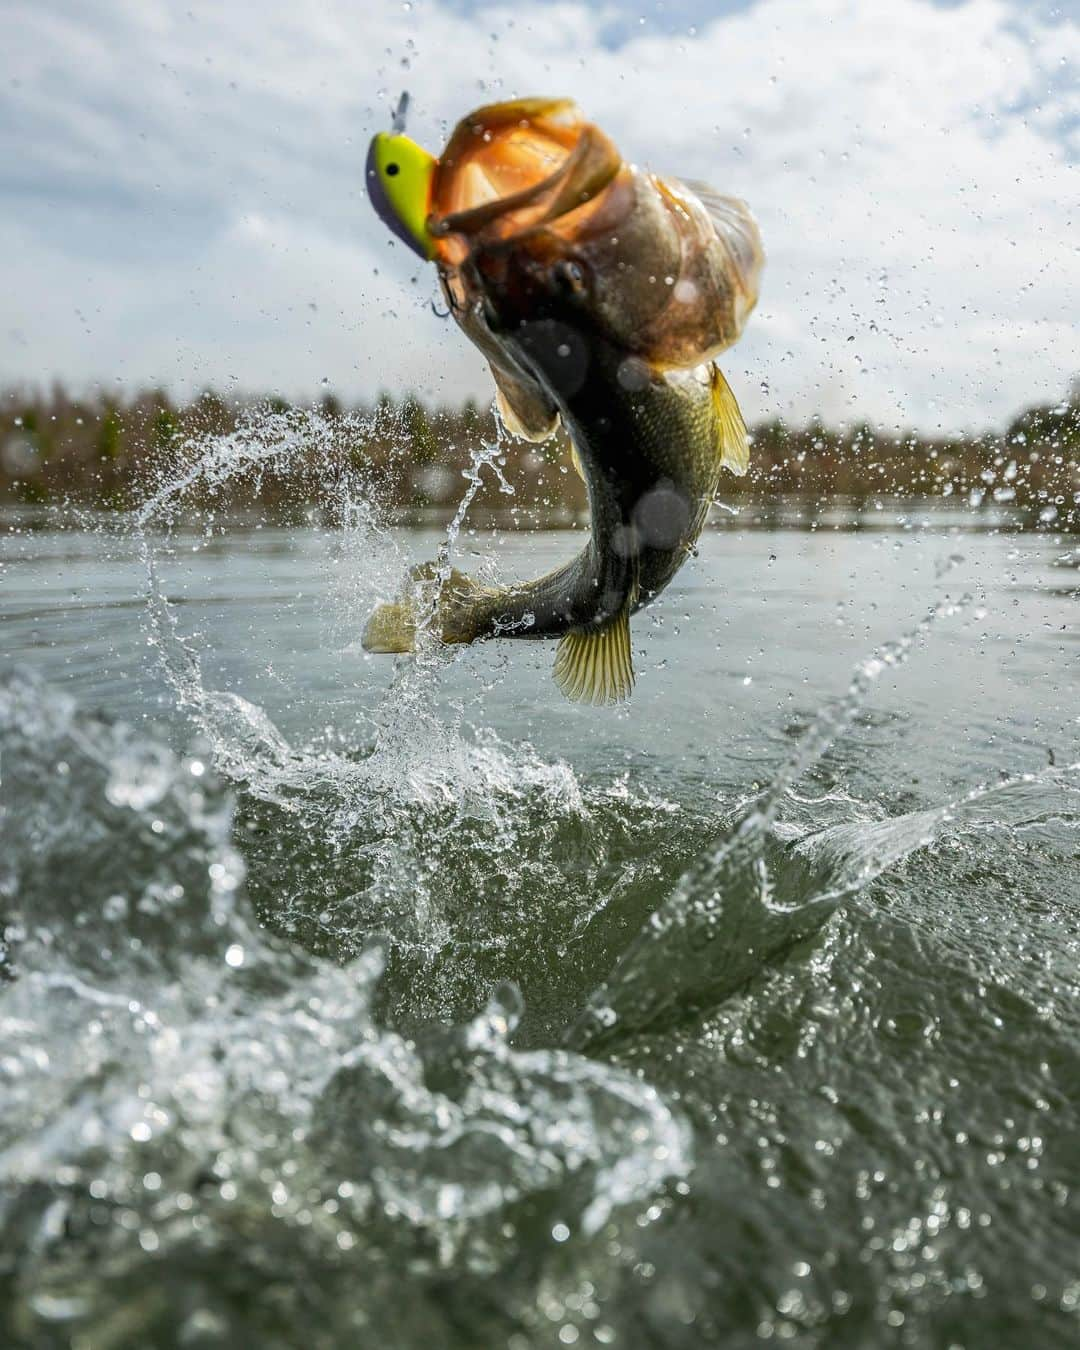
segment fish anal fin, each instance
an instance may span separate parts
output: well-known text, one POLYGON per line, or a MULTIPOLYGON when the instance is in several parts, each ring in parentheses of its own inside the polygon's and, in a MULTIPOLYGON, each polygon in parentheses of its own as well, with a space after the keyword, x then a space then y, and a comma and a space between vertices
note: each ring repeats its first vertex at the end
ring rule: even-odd
POLYGON ((628 604, 618 615, 601 628, 572 631, 563 636, 558 646, 554 670, 554 679, 561 692, 571 701, 601 706, 628 701, 634 682, 630 643, 628 604))
POLYGON ((721 465, 737 476, 745 476, 749 467, 749 449, 745 425, 735 397, 719 367, 713 362, 710 367, 710 381, 716 428, 717 449, 721 465))

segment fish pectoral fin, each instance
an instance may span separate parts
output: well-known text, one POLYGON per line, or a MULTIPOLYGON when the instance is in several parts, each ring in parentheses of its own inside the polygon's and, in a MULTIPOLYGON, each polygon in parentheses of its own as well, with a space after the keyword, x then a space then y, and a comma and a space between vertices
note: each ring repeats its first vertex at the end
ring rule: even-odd
POLYGON ((745 425, 735 397, 718 366, 712 362, 710 377, 716 432, 717 450, 721 465, 739 477, 747 473, 749 465, 749 449, 745 425))
POLYGON ((633 687, 634 675, 631 656, 628 605, 603 628, 571 631, 562 638, 558 646, 554 670, 554 679, 560 690, 568 700, 601 706, 628 701, 633 687))

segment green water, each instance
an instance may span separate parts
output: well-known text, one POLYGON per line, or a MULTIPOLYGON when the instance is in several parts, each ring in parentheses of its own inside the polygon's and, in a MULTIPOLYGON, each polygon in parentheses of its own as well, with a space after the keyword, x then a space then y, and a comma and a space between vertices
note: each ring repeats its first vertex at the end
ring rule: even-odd
MULTIPOLYGON (((1054 535, 985 532, 917 511, 864 530, 745 529, 723 516, 657 606, 633 621, 638 686, 627 710, 580 709, 558 696, 548 644, 505 642, 411 664, 360 652, 362 618, 408 563, 434 554, 440 534, 201 519, 169 535, 10 518, 1 544, 4 683, 0 698, 4 832, 0 900, 8 914, 8 982, 0 987, 0 1342, 6 1346, 756 1346, 1067 1347, 1080 1338, 1080 583, 1074 544, 1054 535)), ((457 565, 512 578, 541 572, 577 550, 574 534, 461 535, 457 565)))

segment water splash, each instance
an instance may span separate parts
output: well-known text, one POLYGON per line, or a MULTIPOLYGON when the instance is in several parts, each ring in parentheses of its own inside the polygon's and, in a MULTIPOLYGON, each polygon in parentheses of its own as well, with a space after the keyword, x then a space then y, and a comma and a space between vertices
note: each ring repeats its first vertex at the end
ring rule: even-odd
MULTIPOLYGON (((618 824, 604 793, 587 794, 567 764, 546 761, 527 744, 508 745, 488 730, 465 731, 466 705, 438 698, 446 667, 460 655, 421 629, 416 653, 395 665, 389 686, 365 721, 366 744, 348 727, 336 744, 301 745, 282 733, 263 708, 237 692, 213 689, 204 676, 200 650, 181 626, 182 612, 167 594, 159 561, 187 495, 229 485, 234 475, 306 461, 315 446, 330 445, 339 434, 321 414, 296 419, 271 417, 265 444, 256 418, 235 436, 208 441, 194 465, 162 486, 132 522, 147 578, 147 632, 177 703, 195 725, 216 768, 242 790, 250 824, 277 837, 284 853, 315 850, 325 858, 318 891, 288 875, 288 868, 269 869, 274 882, 257 880, 259 915, 278 932, 343 958, 355 956, 371 933, 382 932, 397 957, 418 962, 410 1017, 459 1017, 490 989, 490 965, 507 946, 538 926, 536 892, 543 882, 545 924, 559 946, 607 902, 582 886, 577 839, 586 823, 595 840, 584 876, 596 875, 602 863, 603 840, 618 824), (473 901, 462 904, 463 878, 472 878, 473 901), (557 845, 560 835, 576 841, 568 857, 557 845), (164 538, 150 531, 166 525, 164 538)), ((403 561, 378 507, 379 483, 335 481, 332 499, 336 554, 348 565, 334 567, 333 617, 338 633, 350 644, 385 580, 396 588, 403 561)), ((501 439, 474 450, 463 496, 436 555, 434 591, 448 580, 461 528, 486 472, 500 475, 501 439)))
POLYGON ((428 1234, 432 1261, 487 1259, 520 1205, 540 1202, 586 1236, 689 1165, 687 1130, 651 1088, 619 1070, 561 1050, 516 1051, 509 1042, 521 1008, 514 988, 500 987, 479 1017, 411 1040, 378 1025, 372 1009, 384 958, 376 946, 340 967, 276 942, 258 929, 244 895, 244 866, 232 845, 233 799, 202 761, 80 713, 71 700, 17 675, 0 685, 0 735, 5 781, 5 837, 25 843, 6 851, 2 883, 9 909, 0 1014, 0 1229, 4 1251, 21 1254, 5 1274, 14 1295, 0 1322, 11 1336, 94 1323, 126 1299, 145 1338, 177 1316, 192 1282, 212 1277, 215 1247, 251 1232, 266 1264, 294 1282, 301 1267, 335 1262, 347 1251, 395 1245, 397 1229, 428 1234), (151 1307, 142 1308, 140 1285, 167 1258, 179 1274, 151 1307), (103 1274, 88 1286, 85 1262, 103 1274))
MULTIPOLYGON (((189 1342, 250 1339, 252 1308, 272 1307, 282 1324, 260 1329, 266 1344, 296 1343, 310 1323, 303 1290, 318 1287, 319 1315, 339 1344, 365 1337, 370 1310, 412 1344, 434 1334, 417 1299, 401 1299, 400 1269, 500 1272, 523 1252, 547 1252, 572 1235, 576 1263, 589 1245, 632 1252, 625 1222, 662 1185, 690 1170, 688 1127, 650 1085, 607 1062, 608 1036, 623 1064, 667 1025, 703 1013, 732 1017, 769 982, 798 981, 803 962, 775 962, 882 872, 933 841, 1006 828, 1015 839, 1077 826, 1077 766, 974 792, 944 806, 883 820, 880 807, 837 791, 811 802, 796 786, 852 722, 879 676, 907 661, 929 628, 967 602, 943 602, 913 631, 860 665, 845 696, 818 715, 767 789, 742 806, 719 847, 716 820, 649 798, 626 781, 590 783, 523 746, 465 728, 463 707, 439 708, 448 655, 433 643, 399 665, 375 717, 316 748, 282 732, 255 701, 208 686, 201 648, 165 588, 172 537, 190 495, 227 491, 233 475, 302 464, 325 433, 306 417, 203 446, 201 463, 161 489, 133 522, 148 572, 148 627, 173 690, 203 739, 189 757, 84 716, 46 691, 24 692, 3 728, 5 781, 20 784, 12 837, 34 843, 0 859, 0 886, 15 912, 0 965, 0 1228, 17 1264, 0 1265, 10 1297, 0 1327, 17 1343, 103 1325, 118 1343, 155 1341, 179 1326, 189 1342), (588 1007, 559 1050, 568 1008, 588 1007), (668 897, 627 947, 659 894, 668 897), (527 1013, 508 972, 527 990, 527 1013), (728 997, 753 980, 746 1001, 728 997)), ((392 585, 404 566, 368 483, 328 488, 339 553, 361 564, 338 569, 332 596, 341 643, 351 643, 372 597, 365 569, 392 585)), ((490 445, 475 456, 462 505, 436 558, 444 579, 481 477, 500 466, 490 445)), ((663 1083, 666 1040, 647 1075, 663 1083)))
POLYGON ((938 601, 911 631, 881 647, 858 665, 844 697, 820 710, 772 781, 735 823, 722 844, 697 860, 633 941, 567 1034, 568 1044, 592 1047, 614 1036, 650 1028, 715 1007, 780 953, 816 932, 842 903, 913 851, 931 843, 945 827, 1002 819, 1014 828, 1039 819, 1038 812, 1060 809, 1073 819, 1080 796, 1080 765, 992 787, 979 786, 955 803, 878 822, 850 821, 792 841, 776 820, 795 785, 851 723, 881 674, 905 663, 933 625, 968 608, 971 596, 938 601))

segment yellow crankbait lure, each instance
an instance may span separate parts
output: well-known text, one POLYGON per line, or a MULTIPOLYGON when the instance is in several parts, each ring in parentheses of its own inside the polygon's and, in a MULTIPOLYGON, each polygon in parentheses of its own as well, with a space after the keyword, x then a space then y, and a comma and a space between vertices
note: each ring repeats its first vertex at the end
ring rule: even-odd
POLYGON ((367 160, 366 177, 368 193, 375 211, 395 236, 427 261, 435 256, 435 241, 427 228, 437 159, 403 133, 408 96, 403 94, 397 108, 390 133, 377 133, 372 139, 367 160))

